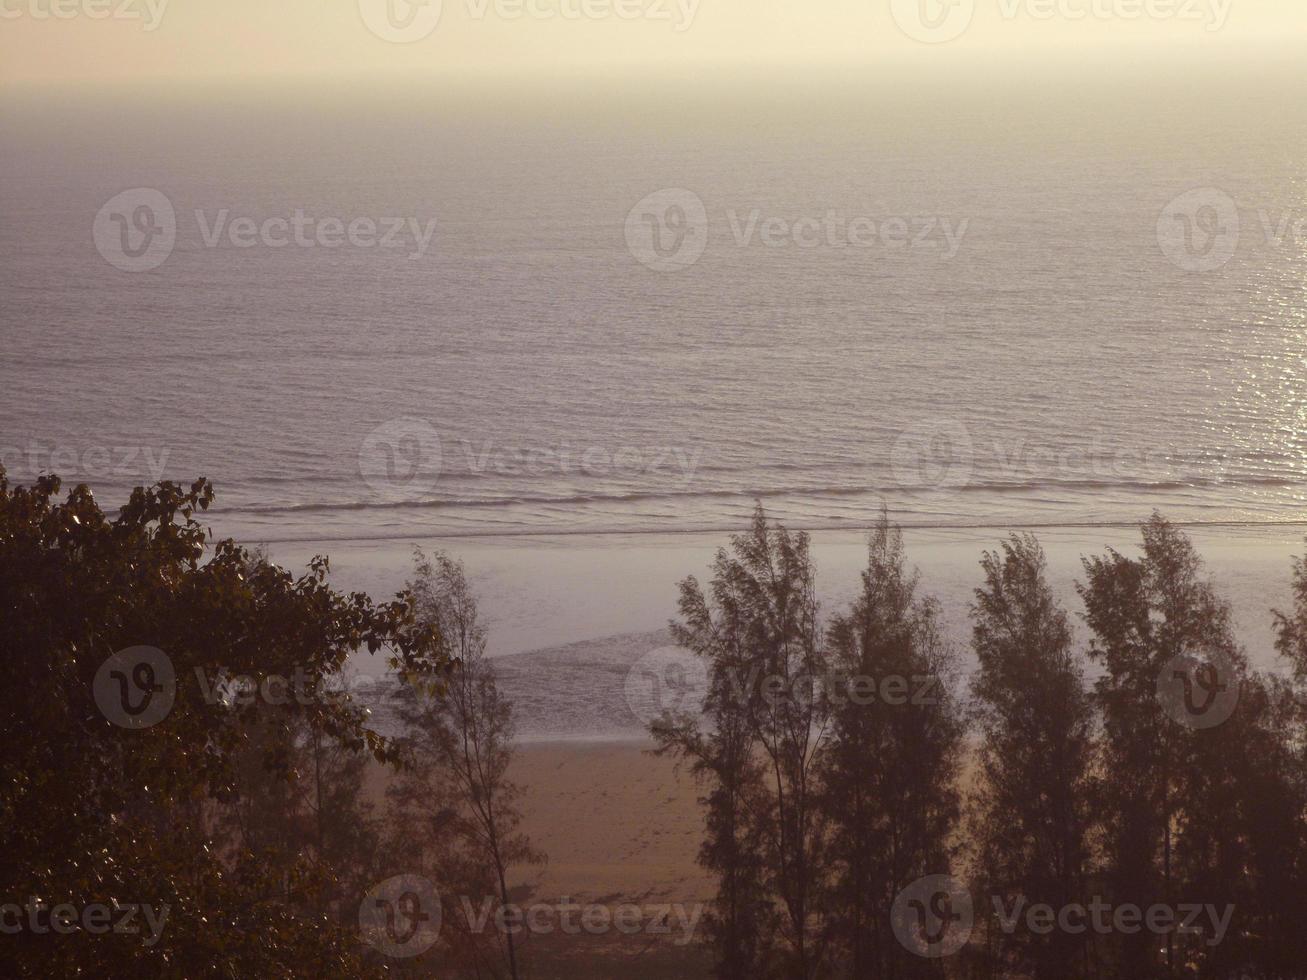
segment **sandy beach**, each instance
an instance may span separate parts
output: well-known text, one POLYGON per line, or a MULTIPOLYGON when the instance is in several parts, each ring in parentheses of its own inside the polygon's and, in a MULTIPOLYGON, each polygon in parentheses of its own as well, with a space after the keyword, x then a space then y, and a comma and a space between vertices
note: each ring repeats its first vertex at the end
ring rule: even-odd
POLYGON ((688 773, 676 771, 672 761, 652 756, 644 743, 543 743, 520 748, 512 774, 526 789, 524 830, 548 857, 548 864, 529 873, 537 898, 606 902, 691 902, 707 900, 713 892, 712 881, 695 861, 703 828, 695 787, 688 773))
POLYGON ((1307 959, 1307 581, 1295 596, 1295 561, 1307 561, 1307 6, 1283 0, 722 0, 0 1, 0 666, 0 854, 0 977, 177 976, 480 980, 823 980, 1280 976, 1307 959))
MULTIPOLYGON (((548 859, 543 865, 518 868, 511 886, 528 891, 530 901, 557 902, 568 900, 605 904, 707 901, 713 892, 711 878, 696 864, 702 821, 693 779, 670 760, 652 755, 649 742, 572 742, 526 744, 517 749, 509 777, 524 789, 522 830, 548 859)), ((383 806, 389 771, 375 766, 371 771, 369 795, 375 805, 383 806)))
MULTIPOLYGON (((610 535, 465 539, 421 542, 426 550, 442 547, 465 562, 488 622, 501 688, 514 704, 520 742, 511 775, 523 788, 524 830, 548 860, 543 866, 518 868, 512 884, 526 903, 662 906, 674 905, 701 911, 713 892, 713 881, 696 862, 704 825, 697 789, 689 774, 649 752, 644 704, 632 701, 632 678, 672 643, 666 625, 675 613, 676 582, 692 573, 705 582, 714 553, 730 536, 723 534, 610 535)), ((1278 669, 1270 609, 1289 607, 1291 558, 1303 551, 1302 527, 1249 528, 1229 526, 1188 528, 1210 574, 1231 604, 1236 631, 1256 668, 1278 669)), ((528 939, 534 974, 546 978, 705 976, 710 968, 702 945, 677 943, 677 936, 621 936, 610 932, 601 936, 532 935, 528 939)), ((948 530, 906 530, 909 559, 921 569, 921 591, 938 599, 943 623, 958 652, 962 684, 972 668, 968 606, 979 577, 978 561, 1005 533, 1000 529, 948 530)), ((1130 556, 1139 549, 1137 528, 1038 529, 1049 560, 1050 580, 1072 617, 1082 650, 1086 639, 1076 587, 1082 557, 1115 548, 1130 556)), ((402 587, 411 567, 412 545, 334 542, 327 546, 337 586, 383 595, 402 587)), ((812 536, 825 614, 846 606, 857 587, 866 549, 865 531, 816 532, 812 536)), ((309 559, 312 549, 273 548, 274 558, 293 567, 309 559)), ((363 660, 356 667, 370 674, 379 664, 363 660)))
MULTIPOLYGON (((693 780, 670 761, 650 755, 648 742, 574 742, 521 745, 511 767, 511 778, 524 788, 522 830, 547 860, 543 865, 516 868, 509 882, 515 898, 524 907, 542 905, 554 908, 601 906, 611 910, 634 906, 642 910, 646 927, 628 936, 610 929, 601 934, 526 933, 519 938, 529 957, 533 977, 567 979, 612 977, 616 971, 629 978, 708 975, 708 957, 702 944, 701 917, 714 888, 711 879, 695 861, 703 826, 693 780)), ((374 803, 381 804, 388 775, 374 766, 369 790, 374 803)))
MULTIPOLYGON (((704 579, 715 549, 729 536, 717 535, 582 536, 522 539, 463 539, 447 543, 450 553, 465 560, 489 622, 501 687, 515 705, 520 741, 512 777, 524 787, 525 831, 549 859, 545 866, 520 869, 516 882, 535 902, 699 903, 712 895, 712 881, 695 862, 703 827, 694 781, 669 760, 652 756, 641 713, 630 701, 628 679, 640 659, 672 642, 665 625, 675 611, 675 583, 690 573, 704 579)), ((1290 559, 1303 550, 1300 527, 1266 528, 1189 528, 1214 580, 1232 604, 1236 629, 1254 665, 1265 670, 1277 667, 1270 609, 1290 604, 1290 559)), ((937 596, 947 630, 957 647, 964 677, 970 669, 968 605, 982 551, 1003 536, 999 529, 905 531, 910 560, 920 567, 922 591, 937 596)), ((1038 531, 1048 554, 1051 580, 1073 617, 1082 645, 1085 638, 1075 586, 1082 557, 1112 547, 1132 555, 1139 535, 1134 528, 1060 529, 1038 531)), ((410 548, 335 542, 329 549, 337 584, 381 594, 400 587, 409 571, 410 548)), ((812 538, 827 612, 845 605, 853 594, 865 551, 864 532, 816 532, 812 538)), ((640 958, 637 943, 604 947, 611 955, 640 958)), ((274 555, 284 562, 306 561, 309 553, 274 555)), ((428 551, 442 542, 423 542, 428 551)))

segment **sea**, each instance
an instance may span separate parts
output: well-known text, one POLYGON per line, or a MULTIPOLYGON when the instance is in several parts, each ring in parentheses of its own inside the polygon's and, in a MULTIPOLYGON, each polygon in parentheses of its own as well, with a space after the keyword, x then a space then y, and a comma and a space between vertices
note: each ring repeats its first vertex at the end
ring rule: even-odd
POLYGON ((1307 102, 1293 66, 1138 69, 1044 81, 995 66, 991 82, 903 70, 805 81, 765 74, 754 84, 561 84, 554 89, 398 86, 379 95, 350 87, 281 91, 30 92, 9 98, 0 114, 0 457, 12 483, 47 472, 90 485, 111 510, 138 484, 209 477, 217 487, 214 532, 250 543, 701 531, 741 527, 757 504, 796 528, 865 527, 884 509, 906 527, 1092 526, 1140 521, 1155 510, 1188 524, 1288 524, 1307 520, 1307 102))

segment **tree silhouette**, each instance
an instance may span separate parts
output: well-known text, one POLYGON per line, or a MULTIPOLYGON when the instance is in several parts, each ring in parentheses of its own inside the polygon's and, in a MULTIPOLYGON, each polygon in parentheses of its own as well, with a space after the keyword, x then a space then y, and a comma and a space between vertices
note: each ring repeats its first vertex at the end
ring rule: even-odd
POLYGON ((29 488, 12 488, 0 470, 0 742, 0 876, 10 894, 39 897, 46 904, 137 903, 169 908, 166 927, 153 947, 131 934, 48 936, 22 932, 0 943, 6 976, 271 976, 370 975, 355 933, 319 912, 320 871, 288 852, 271 861, 242 850, 227 857, 211 825, 214 809, 240 799, 240 752, 269 716, 307 727, 342 747, 386 760, 396 758, 389 741, 368 729, 365 709, 344 697, 289 698, 284 704, 230 703, 204 695, 198 676, 247 675, 256 681, 302 675, 311 690, 339 674, 351 652, 389 650, 396 666, 421 676, 439 676, 445 665, 439 635, 418 622, 412 595, 378 606, 365 596, 337 594, 327 585, 327 561, 318 558, 300 579, 228 541, 211 542, 195 516, 213 500, 212 486, 200 479, 188 489, 169 483, 137 490, 115 518, 105 517, 86 486, 78 486, 60 503, 58 478, 42 478, 29 488), (97 675, 137 688, 122 710, 170 709, 148 728, 116 713, 97 675), (164 661, 107 663, 114 653, 140 647, 157 648, 176 677, 169 681, 164 661))
POLYGON ((821 908, 823 827, 817 801, 815 767, 824 739, 823 702, 814 692, 825 671, 808 538, 769 523, 759 505, 748 533, 733 537, 730 550, 716 554, 710 600, 693 577, 681 583, 681 622, 672 625, 676 641, 707 661, 709 690, 703 711, 713 728, 703 733, 692 718, 665 718, 652 727, 661 751, 690 760, 697 775, 707 780, 709 837, 700 856, 705 865, 719 874, 719 897, 709 924, 718 945, 717 975, 724 978, 754 977, 760 964, 774 957, 782 976, 804 979, 816 976, 822 961, 821 908))
MULTIPOLYGON (((1072 651, 1072 633, 1066 613, 1059 607, 1046 580, 1046 558, 1033 535, 1013 536, 982 558, 985 584, 976 590, 972 611, 974 648, 980 665, 972 685, 983 739, 979 760, 979 786, 973 802, 973 842, 979 856, 978 892, 988 899, 1002 898, 1005 908, 1043 903, 1059 909, 1088 899, 1085 889, 1089 863, 1089 783, 1092 763, 1094 715, 1080 665, 1072 651)), ((1088 964, 1086 937, 1058 930, 1045 937, 1022 929, 1006 937, 991 914, 987 932, 998 969, 1041 980, 1055 980, 1084 974, 1088 964)))
MULTIPOLYGON (((1131 560, 1115 552, 1083 562, 1088 580, 1080 588, 1093 638, 1089 653, 1105 670, 1095 689, 1104 724, 1102 792, 1097 802, 1105 834, 1105 873, 1114 901, 1148 907, 1197 901, 1242 904, 1247 841, 1238 822, 1239 784, 1229 768, 1247 732, 1241 718, 1230 723, 1226 709, 1239 701, 1247 679, 1246 659, 1232 636, 1229 608, 1202 574, 1202 563, 1188 538, 1157 514, 1143 528, 1143 555, 1131 560)), ((1117 976, 1214 974, 1220 961, 1236 956, 1240 943, 1236 934, 1214 949, 1199 935, 1153 935, 1145 930, 1115 937, 1117 976)))
POLYGON ((917 597, 917 573, 908 570, 900 532, 883 516, 871 536, 861 590, 848 613, 834 620, 828 634, 835 680, 831 687, 832 740, 821 766, 824 790, 823 805, 831 826, 830 863, 833 927, 852 976, 906 978, 942 975, 940 964, 919 958, 897 941, 891 929, 891 909, 897 894, 919 878, 951 872, 950 838, 959 816, 958 778, 965 725, 952 689, 954 657, 941 636, 936 603, 917 597))
POLYGON ((449 907, 446 917, 452 935, 446 937, 453 954, 440 966, 445 974, 467 969, 468 975, 517 978, 523 974, 517 942, 512 930, 477 933, 466 915, 465 900, 474 906, 491 897, 502 907, 510 903, 509 868, 544 861, 520 830, 522 789, 508 777, 515 732, 510 704, 500 695, 492 663, 485 656, 487 637, 462 565, 440 552, 429 558, 418 551, 415 579, 409 584, 421 621, 432 625, 448 643, 453 662, 447 680, 435 691, 419 677, 405 693, 400 713, 406 733, 400 744, 410 765, 390 789, 395 861, 408 861, 415 850, 424 852, 424 869, 432 873, 449 907))

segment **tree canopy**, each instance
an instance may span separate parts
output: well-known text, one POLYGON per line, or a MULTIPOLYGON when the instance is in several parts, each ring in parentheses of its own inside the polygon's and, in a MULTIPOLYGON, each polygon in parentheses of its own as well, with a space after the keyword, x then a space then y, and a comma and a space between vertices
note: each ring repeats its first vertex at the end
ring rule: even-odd
POLYGON ((240 798, 239 762, 253 743, 266 746, 261 762, 277 784, 290 785, 299 779, 285 739, 267 738, 267 728, 306 730, 347 750, 392 762, 396 748, 369 727, 367 710, 335 682, 354 652, 384 653, 403 676, 440 678, 449 659, 438 629, 417 617, 414 596, 404 592, 385 604, 330 588, 327 559, 318 558, 298 577, 229 540, 215 541, 199 520, 215 497, 207 480, 137 489, 115 517, 105 514, 84 484, 60 498, 60 480, 45 476, 29 488, 12 487, 0 468, 0 849, 0 876, 8 893, 56 928, 7 936, 0 946, 0 974, 22 976, 365 976, 385 968, 366 957, 356 932, 314 899, 331 880, 331 868, 296 853, 270 854, 226 847, 215 833, 216 813, 240 798), (151 945, 143 931, 68 929, 50 909, 95 904, 166 909, 166 924, 151 945), (257 698, 226 697, 234 677, 247 677, 263 694, 257 698))

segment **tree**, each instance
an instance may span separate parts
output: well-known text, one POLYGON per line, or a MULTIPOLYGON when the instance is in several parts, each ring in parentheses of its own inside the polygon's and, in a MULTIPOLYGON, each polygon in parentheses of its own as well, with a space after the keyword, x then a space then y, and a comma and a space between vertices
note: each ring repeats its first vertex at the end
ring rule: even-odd
POLYGON ((1214 974, 1240 966, 1244 915, 1250 903, 1246 784, 1230 765, 1248 751, 1255 730, 1249 711, 1231 707, 1247 701, 1249 677, 1245 658, 1232 636, 1229 608, 1202 574, 1202 563, 1188 538, 1157 514, 1143 528, 1143 555, 1131 560, 1115 552, 1083 562, 1088 580, 1079 587, 1093 639, 1089 655, 1105 668, 1095 690, 1104 723, 1102 796, 1097 800, 1105 833, 1106 878, 1115 902, 1147 907, 1197 901, 1232 904, 1240 912, 1230 936, 1219 946, 1210 946, 1201 935, 1155 937, 1146 931, 1118 937, 1117 976, 1214 974))
POLYGON ((817 690, 826 673, 808 537, 768 523, 760 505, 748 532, 732 538, 730 551, 719 550, 714 564, 710 599, 693 577, 681 583, 681 622, 672 624, 675 641, 706 661, 710 686, 703 712, 714 727, 704 733, 691 718, 665 718, 652 727, 661 751, 690 761, 697 775, 706 779, 709 835, 700 859, 720 876, 718 897, 710 924, 718 951, 717 976, 725 978, 753 977, 771 953, 780 961, 781 974, 802 980, 817 975, 824 955, 821 897, 824 828, 817 803, 816 766, 825 737, 825 705, 817 690))
POLYGON ((248 722, 248 737, 234 759, 236 793, 231 801, 215 810, 217 835, 226 845, 225 854, 248 854, 271 865, 294 854, 324 882, 315 899, 317 913, 332 916, 351 929, 356 924, 359 900, 378 877, 382 826, 373 804, 366 799, 365 784, 369 755, 364 751, 342 745, 321 732, 266 708, 248 722))
POLYGON ((487 963, 484 936, 477 936, 458 898, 474 902, 493 894, 502 906, 510 904, 509 871, 515 866, 543 861, 520 830, 522 789, 509 778, 508 771, 514 756, 512 706, 499 694, 493 666, 485 655, 487 637, 462 565, 440 552, 429 559, 419 551, 415 579, 408 587, 416 599, 419 618, 446 639, 454 662, 445 685, 437 692, 421 678, 417 678, 400 713, 408 733, 401 743, 412 766, 390 791, 404 845, 415 827, 443 884, 452 887, 449 923, 461 933, 455 959, 480 963, 495 976, 506 975, 516 980, 521 974, 517 944, 512 929, 503 932, 502 964, 487 963))
MULTIPOLYGON (((980 665, 972 685, 983 739, 979 757, 980 781, 973 804, 973 841, 979 856, 980 895, 1002 897, 1005 906, 1047 904, 1056 909, 1087 901, 1085 886, 1089 863, 1089 798, 1095 717, 1079 664, 1072 650, 1072 634, 1066 613, 1059 607, 1046 580, 1046 559, 1035 537, 1014 535, 996 552, 986 552, 981 563, 986 578, 972 605, 973 645, 980 665)), ((1045 937, 1023 930, 1005 938, 992 917, 987 931, 999 970, 1041 980, 1058 980, 1086 973, 1085 937, 1059 930, 1045 937)))
POLYGON ((1262 788, 1255 813, 1263 827, 1257 836, 1259 860, 1257 874, 1261 895, 1262 928, 1269 941, 1264 963, 1268 972, 1291 975, 1307 961, 1307 904, 1301 900, 1307 885, 1307 558, 1296 558, 1292 567, 1293 610, 1289 613, 1273 612, 1278 651, 1292 672, 1288 681, 1264 681, 1267 720, 1262 729, 1281 734, 1279 738, 1262 737, 1263 751, 1253 753, 1256 762, 1252 772, 1260 777, 1262 788))
POLYGON ((766 792, 762 765, 756 754, 754 740, 743 714, 728 707, 714 679, 703 710, 712 724, 708 731, 701 730, 697 720, 686 717, 664 717, 650 726, 658 755, 668 755, 689 764, 692 775, 705 790, 699 801, 705 811, 705 837, 699 851, 699 863, 717 877, 717 892, 712 906, 702 919, 715 953, 714 976, 722 980, 747 980, 770 975, 776 930, 776 909, 768 887, 764 840, 766 792))
POLYGON ((890 929, 893 899, 919 878, 948 872, 951 865, 949 840, 960 814, 957 788, 965 724, 951 688, 955 659, 939 632, 937 604, 916 596, 917 575, 907 569, 901 535, 884 514, 871 536, 861 591, 848 612, 833 621, 828 634, 834 673, 831 743, 821 768, 824 810, 831 828, 830 857, 834 876, 832 906, 837 912, 834 927, 853 976, 897 978, 938 975, 939 965, 919 958, 898 943, 890 929))
MULTIPOLYGON (((19 976, 275 975, 279 976, 370 975, 354 931, 317 912, 321 878, 292 854, 270 865, 243 851, 227 856, 208 819, 214 808, 239 798, 238 760, 266 706, 234 705, 206 696, 197 676, 304 677, 313 689, 337 674, 354 651, 389 649, 394 666, 413 676, 438 677, 446 665, 438 632, 419 622, 411 594, 379 606, 363 595, 341 595, 327 585, 328 563, 318 558, 300 579, 228 541, 212 542, 195 517, 213 500, 213 488, 203 479, 186 489, 170 482, 135 491, 116 517, 107 518, 84 485, 59 502, 60 480, 44 477, 29 488, 11 487, 0 469, 0 741, 0 873, 9 894, 38 897, 46 904, 138 903, 167 908, 166 926, 153 946, 132 934, 63 937, 21 932, 2 943, 7 974, 19 976), (140 647, 156 648, 163 660, 129 653, 110 664, 112 655, 140 647), (166 709, 151 727, 137 723, 157 710, 166 709)), ((387 761, 397 757, 390 742, 367 727, 365 710, 345 699, 310 698, 276 705, 276 711, 339 745, 387 761)), ((287 780, 274 755, 273 771, 287 780)))

